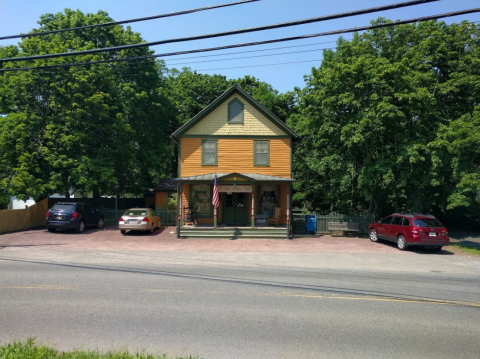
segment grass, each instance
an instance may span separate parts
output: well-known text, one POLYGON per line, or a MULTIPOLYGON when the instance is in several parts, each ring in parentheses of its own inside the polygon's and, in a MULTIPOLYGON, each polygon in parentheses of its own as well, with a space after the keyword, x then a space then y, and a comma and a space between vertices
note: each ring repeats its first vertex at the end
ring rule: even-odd
POLYGON ((480 249, 476 248, 469 247, 456 244, 450 244, 449 247, 452 247, 457 249, 464 253, 466 253, 474 255, 479 255, 480 257, 480 249))
POLYGON ((148 354, 144 352, 139 352, 131 353, 127 350, 123 351, 102 353, 95 351, 74 350, 65 352, 54 349, 45 345, 37 345, 34 338, 30 338, 25 341, 16 341, 12 344, 7 344, 0 346, 0 359, 201 359, 200 357, 191 355, 179 357, 177 356, 172 357, 165 354, 158 355, 148 354))

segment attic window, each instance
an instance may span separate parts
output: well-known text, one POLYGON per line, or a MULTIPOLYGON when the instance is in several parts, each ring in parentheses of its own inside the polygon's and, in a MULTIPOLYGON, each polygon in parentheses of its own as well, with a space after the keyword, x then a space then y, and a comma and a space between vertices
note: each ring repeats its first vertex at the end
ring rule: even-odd
POLYGON ((228 105, 228 123, 244 123, 244 106, 242 102, 236 98, 235 97, 228 105))

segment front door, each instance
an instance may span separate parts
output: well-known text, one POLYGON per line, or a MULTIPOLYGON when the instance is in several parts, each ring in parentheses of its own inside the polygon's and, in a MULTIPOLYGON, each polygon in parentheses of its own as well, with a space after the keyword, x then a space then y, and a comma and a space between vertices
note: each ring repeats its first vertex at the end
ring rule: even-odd
POLYGON ((230 193, 232 194, 225 193, 224 208, 224 221, 226 225, 246 225, 248 221, 248 212, 247 203, 248 193, 230 193))

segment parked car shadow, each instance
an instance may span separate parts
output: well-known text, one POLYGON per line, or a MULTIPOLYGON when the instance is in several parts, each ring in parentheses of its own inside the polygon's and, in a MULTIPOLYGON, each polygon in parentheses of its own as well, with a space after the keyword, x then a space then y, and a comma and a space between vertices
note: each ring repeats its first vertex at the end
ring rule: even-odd
POLYGON ((65 245, 63 244, 33 244, 29 245, 0 245, 0 250, 5 248, 20 247, 29 247, 46 246, 56 246, 65 245))
MULTIPOLYGON (((410 246, 407 250, 407 252, 410 252, 418 254, 427 255, 454 255, 454 253, 448 250, 448 246, 444 246, 440 251, 431 249, 432 248, 424 247, 420 247, 410 246)), ((379 245, 380 244, 389 246, 393 248, 397 248, 397 244, 389 241, 378 240, 379 245)))
MULTIPOLYGON (((125 236, 145 236, 154 237, 158 235, 159 235, 165 231, 165 227, 159 227, 161 228, 156 228, 153 233, 150 233, 150 231, 131 230, 127 230, 125 236)), ((116 230, 119 231, 118 227, 116 230)))
MULTIPOLYGON (((58 229, 54 232, 50 232, 50 234, 54 235, 57 233, 66 233, 74 235, 80 235, 78 236, 87 235, 93 233, 105 231, 118 231, 118 226, 116 225, 103 225, 105 226, 101 228, 93 227, 85 227, 85 228, 84 232, 80 233, 75 230, 77 229, 58 229)), ((47 229, 45 229, 45 232, 47 232, 47 229)))
MULTIPOLYGON (((120 231, 117 225, 106 225, 101 228, 89 227, 85 228, 84 232, 79 233, 74 229, 59 229, 54 232, 49 234, 53 235, 62 233, 70 235, 79 236, 83 236, 95 233, 102 232, 117 232, 120 236, 120 231)), ((132 231, 128 230, 125 236, 154 236, 162 234, 166 229, 166 227, 162 226, 159 228, 155 229, 153 235, 148 231, 132 231)), ((46 228, 44 232, 47 232, 46 228)))

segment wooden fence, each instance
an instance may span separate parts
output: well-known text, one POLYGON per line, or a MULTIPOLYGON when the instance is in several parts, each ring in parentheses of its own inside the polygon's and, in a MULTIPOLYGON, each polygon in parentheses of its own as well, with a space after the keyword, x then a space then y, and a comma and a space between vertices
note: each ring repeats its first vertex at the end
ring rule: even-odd
POLYGON ((159 209, 157 206, 156 212, 160 217, 161 223, 162 225, 166 225, 175 226, 176 224, 177 218, 177 214, 176 210, 171 211, 159 209))
MULTIPOLYGON (((355 222, 359 223, 360 233, 368 233, 368 225, 374 221, 373 215, 363 214, 359 214, 347 215, 336 213, 332 213, 327 215, 317 215, 316 221, 317 223, 317 233, 329 233, 327 226, 327 222, 355 222)), ((294 209, 293 214, 292 229, 294 234, 302 234, 306 233, 306 215, 311 213, 304 211, 294 209)))
POLYGON ((45 199, 31 206, 24 209, 0 210, 0 233, 3 233, 27 229, 35 227, 45 226, 46 222, 46 213, 48 209, 48 199, 45 199))

